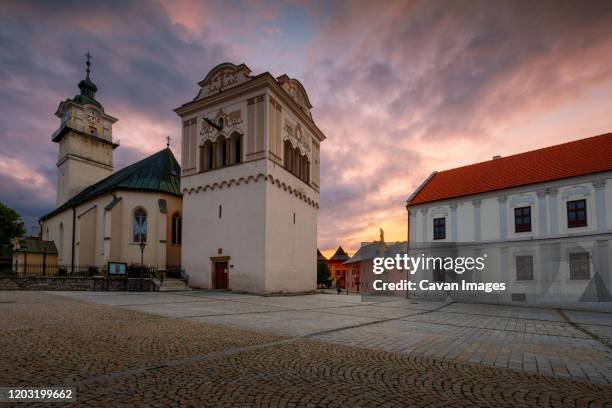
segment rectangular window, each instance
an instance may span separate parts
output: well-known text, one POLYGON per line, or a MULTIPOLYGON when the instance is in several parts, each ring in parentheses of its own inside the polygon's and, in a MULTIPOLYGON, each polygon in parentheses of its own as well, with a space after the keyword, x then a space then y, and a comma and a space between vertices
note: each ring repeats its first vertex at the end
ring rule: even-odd
POLYGON ((567 204, 567 212, 568 228, 572 228, 588 226, 587 225, 586 202, 585 198, 580 200, 568 201, 567 204))
POLYGON ((518 281, 533 280, 533 255, 522 255, 516 257, 516 280, 518 281))
POLYGON ((526 207, 514 208, 515 224, 515 233, 524 232, 531 232, 531 206, 526 207))
POLYGON ((445 218, 437 218, 433 219, 433 239, 436 240, 441 240, 446 238, 445 223, 445 218))
POLYGON ((222 205, 219 205, 218 210, 218 217, 221 218, 222 218, 222 205))
POLYGON ((590 279, 590 260, 588 252, 580 252, 578 253, 572 253, 569 255, 570 267, 570 280, 586 280, 590 279))

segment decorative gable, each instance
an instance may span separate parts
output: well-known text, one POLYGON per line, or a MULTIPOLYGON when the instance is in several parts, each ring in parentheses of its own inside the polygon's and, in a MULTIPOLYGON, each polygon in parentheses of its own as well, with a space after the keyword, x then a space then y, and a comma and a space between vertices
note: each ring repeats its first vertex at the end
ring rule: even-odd
POLYGON ((198 84, 201 88, 195 99, 196 100, 202 99, 208 96, 218 93, 247 81, 251 79, 250 74, 250 69, 244 64, 237 65, 227 62, 218 65, 210 71, 204 79, 200 82, 198 84))
POLYGON ((302 111, 311 117, 310 110, 312 106, 309 101, 309 99, 304 87, 302 85, 298 80, 289 77, 285 74, 277 78, 279 84, 290 96, 298 105, 302 111))

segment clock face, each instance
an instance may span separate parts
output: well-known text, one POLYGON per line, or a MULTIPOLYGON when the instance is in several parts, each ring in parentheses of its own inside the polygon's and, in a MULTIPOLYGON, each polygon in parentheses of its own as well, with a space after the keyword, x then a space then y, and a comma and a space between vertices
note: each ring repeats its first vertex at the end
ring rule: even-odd
POLYGON ((93 111, 88 111, 87 113, 87 117, 90 123, 94 123, 96 122, 97 116, 95 112, 93 111))

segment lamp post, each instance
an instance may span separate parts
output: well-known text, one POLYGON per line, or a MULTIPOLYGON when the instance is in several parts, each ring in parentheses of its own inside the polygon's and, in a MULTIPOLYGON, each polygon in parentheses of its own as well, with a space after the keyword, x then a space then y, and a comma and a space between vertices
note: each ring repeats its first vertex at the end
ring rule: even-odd
POLYGON ((143 278, 144 274, 143 275, 144 262, 143 264, 144 251, 146 244, 146 242, 142 239, 142 235, 141 234, 141 239, 139 245, 141 252, 141 278, 143 278))

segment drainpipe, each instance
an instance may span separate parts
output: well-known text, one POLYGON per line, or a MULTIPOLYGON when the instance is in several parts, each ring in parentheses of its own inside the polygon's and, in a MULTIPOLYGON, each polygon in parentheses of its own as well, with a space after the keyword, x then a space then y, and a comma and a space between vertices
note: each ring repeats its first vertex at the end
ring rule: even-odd
POLYGON ((75 257, 75 249, 76 227, 76 207, 72 207, 73 212, 72 223, 72 238, 71 265, 71 275, 74 274, 74 270, 75 266, 74 267, 75 257))

